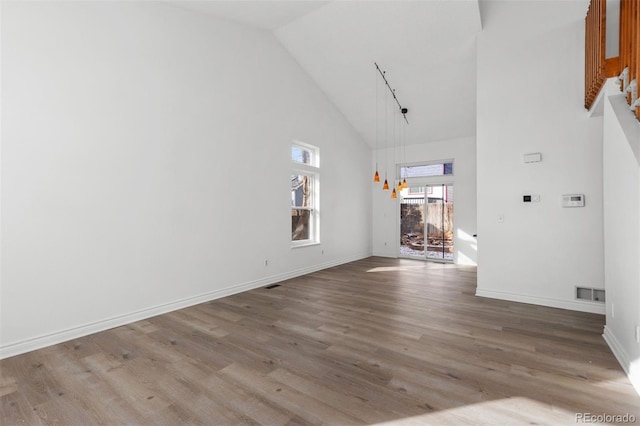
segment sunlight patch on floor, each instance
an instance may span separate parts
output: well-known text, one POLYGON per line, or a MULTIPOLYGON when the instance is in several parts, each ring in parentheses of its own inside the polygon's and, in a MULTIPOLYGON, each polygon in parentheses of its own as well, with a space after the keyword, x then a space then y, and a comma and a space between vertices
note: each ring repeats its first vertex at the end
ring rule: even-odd
POLYGON ((418 265, 405 265, 393 266, 377 267, 367 270, 367 273, 386 272, 398 272, 407 271, 424 270, 425 268, 434 269, 452 268, 456 268, 459 266, 451 263, 439 262, 430 262, 419 260, 408 260, 408 262, 414 262, 418 265))
POLYGON ((610 390, 621 389, 625 389, 633 386, 629 380, 627 376, 620 372, 620 376, 621 377, 607 380, 601 380, 591 384, 596 387, 610 390))
POLYGON ((379 267, 373 268, 369 270, 367 270, 368 273, 381 272, 402 271, 416 270, 420 269, 424 269, 424 265, 419 265, 417 266, 399 266, 379 267))
POLYGON ((577 413, 565 410, 549 404, 523 397, 513 397, 489 401, 442 410, 417 416, 394 420, 375 424, 380 426, 457 424, 474 425, 521 424, 564 424, 575 423, 577 413))

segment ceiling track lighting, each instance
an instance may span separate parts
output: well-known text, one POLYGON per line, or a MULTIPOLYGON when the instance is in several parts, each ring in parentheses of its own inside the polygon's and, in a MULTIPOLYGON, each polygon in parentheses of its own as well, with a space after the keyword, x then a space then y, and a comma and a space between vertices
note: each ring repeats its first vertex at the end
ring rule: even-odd
MULTIPOLYGON (((408 109, 402 106, 395 92, 386 77, 386 72, 381 69, 375 61, 374 64, 380 76, 387 87, 398 107, 398 110, 407 125, 409 124, 407 117, 408 109)), ((374 178, 374 182, 380 182, 380 175, 378 171, 378 156, 379 118, 378 114, 379 110, 378 103, 379 103, 378 84, 376 78, 376 164, 374 178)), ((387 155, 387 93, 385 90, 385 134, 384 138, 385 160, 385 177, 382 189, 388 191, 390 188, 387 178, 386 170, 388 166, 386 159, 387 155)), ((394 183, 391 195, 391 199, 397 199, 399 192, 408 187, 406 179, 398 179, 396 186, 394 183)), ((394 120, 393 139, 394 137, 393 152, 393 159, 395 164, 396 146, 396 135, 401 150, 402 157, 404 157, 403 151, 404 141, 400 141, 400 128, 398 128, 398 136, 395 131, 395 122, 394 120)))
POLYGON ((374 62, 374 64, 379 73, 392 95, 397 104, 400 111, 401 112, 406 123, 409 124, 406 114, 408 111, 408 109, 402 106, 399 101, 395 93, 395 91, 390 85, 388 81, 385 76, 386 72, 382 71, 376 62, 374 62))

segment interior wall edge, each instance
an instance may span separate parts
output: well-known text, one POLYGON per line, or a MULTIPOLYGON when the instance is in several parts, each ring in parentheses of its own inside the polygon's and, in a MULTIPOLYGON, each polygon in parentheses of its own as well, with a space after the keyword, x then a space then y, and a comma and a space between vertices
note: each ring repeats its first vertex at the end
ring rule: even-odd
MULTIPOLYGON (((380 252, 376 251, 372 253, 372 256, 378 257, 393 258, 398 258, 398 256, 387 252, 380 252)), ((422 260, 421 258, 420 260, 422 260)))
POLYGON ((362 253, 303 268, 266 277, 225 288, 151 307, 125 314, 51 333, 3 345, 0 345, 0 359, 7 358, 47 347, 124 325, 188 307, 218 299, 265 286, 318 271, 363 259, 371 256, 371 253, 362 253))
POLYGON ((604 329, 603 338, 613 353, 619 363, 627 375, 636 392, 640 395, 640 360, 632 361, 615 335, 611 328, 605 325, 604 329))

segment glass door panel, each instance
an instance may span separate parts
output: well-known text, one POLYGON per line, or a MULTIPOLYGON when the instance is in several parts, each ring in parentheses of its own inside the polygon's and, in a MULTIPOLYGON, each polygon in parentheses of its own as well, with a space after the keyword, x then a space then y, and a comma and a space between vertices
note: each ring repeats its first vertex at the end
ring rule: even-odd
POLYGON ((400 256, 409 257, 446 261, 453 261, 454 254, 453 241, 453 185, 438 184, 407 188, 401 191, 400 216, 400 256))
POLYGON ((425 258, 424 233, 424 210, 425 206, 424 187, 409 187, 401 191, 400 216, 400 252, 401 256, 425 258))
POLYGON ((426 195, 426 209, 427 215, 426 219, 427 237, 426 250, 428 259, 433 259, 453 261, 453 202, 452 197, 453 189, 452 185, 442 185, 431 185, 427 186, 426 195))

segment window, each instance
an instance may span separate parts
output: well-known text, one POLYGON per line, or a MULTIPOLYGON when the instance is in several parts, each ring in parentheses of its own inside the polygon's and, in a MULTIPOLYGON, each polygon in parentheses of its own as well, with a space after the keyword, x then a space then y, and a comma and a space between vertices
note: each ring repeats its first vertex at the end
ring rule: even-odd
POLYGON ((317 166, 316 159, 317 155, 314 149, 309 147, 305 147, 298 145, 293 144, 292 149, 292 161, 302 164, 313 166, 317 166))
POLYGON ((439 163, 409 165, 400 167, 401 178, 428 177, 451 175, 453 174, 453 162, 437 162, 439 163))
POLYGON ((291 149, 292 170, 291 179, 291 239, 293 247, 319 243, 319 217, 318 213, 319 185, 319 161, 317 148, 306 144, 294 143, 291 149))

